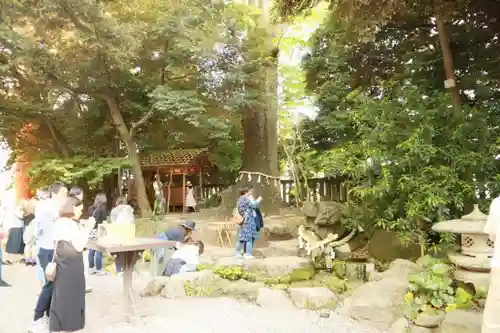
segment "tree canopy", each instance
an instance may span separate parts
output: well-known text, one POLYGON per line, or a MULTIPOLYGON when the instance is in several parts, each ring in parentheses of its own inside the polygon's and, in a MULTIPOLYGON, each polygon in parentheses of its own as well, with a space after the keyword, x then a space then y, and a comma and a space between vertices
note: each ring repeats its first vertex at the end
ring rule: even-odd
MULTIPOLYGON (((347 174, 350 178, 349 216, 352 223, 398 231, 403 238, 420 241, 424 247, 435 241, 430 230, 433 222, 468 214, 472 202, 486 208, 489 199, 499 193, 497 182, 499 166, 495 158, 498 153, 498 60, 493 55, 499 47, 499 26, 494 14, 500 7, 500 3, 488 1, 443 1, 439 2, 403 1, 378 2, 370 1, 333 1, 329 3, 328 16, 311 40, 310 51, 303 60, 308 92, 314 97, 318 113, 315 119, 305 123, 303 136, 308 146, 320 152, 319 161, 324 171, 331 174, 347 174)), ((292 17, 310 9, 316 3, 281 1, 279 7, 282 17, 292 17)))
POLYGON ((148 213, 148 206, 137 151, 176 148, 210 147, 212 161, 223 171, 233 172, 239 169, 241 161, 240 149, 243 137, 241 129, 242 109, 258 95, 249 84, 248 78, 259 77, 258 69, 267 56, 260 47, 267 34, 259 26, 260 12, 253 7, 200 0, 174 2, 69 0, 32 2, 18 0, 5 10, 0 36, 1 51, 0 60, 3 83, 0 104, 2 134, 14 149, 14 155, 29 155, 29 160, 46 160, 49 168, 57 158, 76 158, 99 162, 103 158, 128 156, 139 190, 139 206, 148 213), (30 124, 29 139, 21 131, 26 124, 30 124))

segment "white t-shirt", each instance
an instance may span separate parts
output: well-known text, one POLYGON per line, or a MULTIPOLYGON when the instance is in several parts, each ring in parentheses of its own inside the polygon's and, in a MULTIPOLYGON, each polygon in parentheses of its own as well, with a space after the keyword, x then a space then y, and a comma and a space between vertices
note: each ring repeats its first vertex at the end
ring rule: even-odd
POLYGON ((199 263, 200 262, 199 257, 199 250, 198 246, 189 244, 185 244, 187 245, 181 245, 180 249, 179 249, 173 253, 171 258, 174 259, 181 259, 185 261, 187 265, 196 267, 199 263))
POLYGON ((500 268, 500 243, 496 241, 496 237, 500 235, 500 197, 497 197, 492 201, 484 232, 490 235, 490 237, 494 242, 494 247, 493 256, 491 262, 491 267, 500 268))
POLYGON ((88 239, 88 230, 81 230, 79 223, 71 219, 65 217, 61 217, 55 222, 54 235, 53 233, 55 242, 60 241, 66 241, 72 243, 72 244, 78 252, 82 251, 88 239))

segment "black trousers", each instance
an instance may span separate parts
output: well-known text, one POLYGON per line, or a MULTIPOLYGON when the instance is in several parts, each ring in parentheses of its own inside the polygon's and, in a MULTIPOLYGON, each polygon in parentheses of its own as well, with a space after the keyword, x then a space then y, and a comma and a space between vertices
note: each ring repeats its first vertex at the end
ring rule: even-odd
MULTIPOLYGON (((44 317, 45 315, 49 316, 50 307, 52 299, 53 289, 53 282, 46 281, 38 298, 37 303, 35 308, 34 321, 44 317)), ((39 261, 41 266, 44 272, 48 264, 52 261, 54 250, 51 250, 40 248, 38 254, 39 261)))

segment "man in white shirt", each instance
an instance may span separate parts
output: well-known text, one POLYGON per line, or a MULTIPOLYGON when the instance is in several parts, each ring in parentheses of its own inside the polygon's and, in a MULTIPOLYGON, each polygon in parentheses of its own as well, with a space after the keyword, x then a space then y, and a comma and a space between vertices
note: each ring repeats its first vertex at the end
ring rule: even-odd
MULTIPOLYGON (((43 271, 53 259, 55 242, 53 233, 55 221, 59 218, 59 210, 61 206, 67 198, 68 191, 65 185, 61 182, 56 182, 50 187, 51 198, 41 202, 36 206, 34 214, 35 216, 32 222, 36 226, 35 230, 36 244, 38 251, 38 260, 43 271)), ((44 285, 37 301, 34 316, 34 320, 29 332, 33 333, 44 332, 47 328, 47 320, 49 313, 53 289, 53 283, 46 280, 44 285)))

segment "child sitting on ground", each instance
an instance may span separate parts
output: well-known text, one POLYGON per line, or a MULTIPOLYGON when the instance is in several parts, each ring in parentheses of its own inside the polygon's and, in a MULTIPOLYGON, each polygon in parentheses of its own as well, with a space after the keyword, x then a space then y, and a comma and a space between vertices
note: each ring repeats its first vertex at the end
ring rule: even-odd
POLYGON ((195 272, 200 262, 200 256, 204 251, 204 243, 201 241, 191 241, 185 244, 178 244, 177 249, 172 255, 169 261, 167 262, 165 271, 164 276, 170 277, 170 276, 186 272, 195 272))

